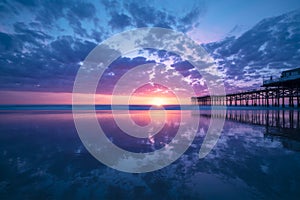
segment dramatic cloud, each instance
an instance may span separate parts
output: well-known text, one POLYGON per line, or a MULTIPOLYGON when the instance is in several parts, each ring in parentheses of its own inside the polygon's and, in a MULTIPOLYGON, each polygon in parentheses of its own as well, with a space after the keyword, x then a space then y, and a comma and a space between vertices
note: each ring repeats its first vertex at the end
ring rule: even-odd
MULTIPOLYGON (((192 26, 201 14, 200 9, 203 5, 203 1, 196 1, 192 4, 197 6, 189 7, 188 11, 179 13, 174 10, 162 7, 158 4, 146 3, 141 4, 136 1, 86 1, 64 0, 61 1, 18 0, 14 1, 4 1, 0 3, 0 15, 2 18, 0 26, 0 47, 1 51, 0 58, 0 89, 5 90, 20 90, 71 91, 76 73, 81 63, 92 49, 100 42, 104 39, 109 37, 115 33, 137 27, 151 26, 155 26, 185 30, 192 26)), ((111 85, 123 72, 140 63, 146 63, 145 58, 139 58, 132 60, 128 60, 124 59, 116 62, 114 66, 120 63, 126 67, 110 73, 102 79, 109 80, 106 84, 111 85)))
MULTIPOLYGON (((0 2, 0 90, 6 90, 71 91, 76 73, 82 62, 93 48, 99 43, 117 33, 139 27, 159 27, 168 28, 186 33, 192 33, 194 29, 199 29, 208 8, 203 0, 183 1, 146 1, 142 2, 133 0, 123 1, 112 0, 92 1, 62 0, 58 1, 54 0, 14 0, 0 2)), ((231 37, 221 41, 205 45, 206 50, 215 58, 218 70, 227 75, 225 85, 232 90, 247 88, 258 88, 264 76, 268 76, 271 72, 276 74, 281 69, 291 68, 299 65, 299 17, 296 11, 294 14, 287 14, 279 17, 266 19, 249 31, 247 31, 238 38, 231 37)), ((150 62, 162 62, 168 67, 173 67, 184 76, 186 81, 202 90, 203 81, 189 64, 175 56, 161 51, 148 50, 148 53, 136 58, 128 56, 113 64, 118 70, 114 70, 110 67, 103 79, 107 84, 109 88, 125 71, 138 64, 150 62), (120 64, 124 67, 116 67, 120 64)), ((220 20, 221 15, 215 16, 220 20)))
POLYGON ((124 28, 131 25, 131 27, 147 27, 152 26, 166 28, 172 28, 176 30, 185 32, 192 28, 193 25, 197 24, 199 19, 205 12, 205 5, 203 1, 193 1, 190 7, 188 4, 184 5, 188 7, 184 10, 171 11, 172 6, 162 7, 158 4, 151 4, 145 3, 141 4, 136 1, 127 1, 123 3, 115 1, 103 1, 103 4, 108 11, 111 16, 111 19, 108 24, 114 28, 124 28), (185 10, 189 10, 188 12, 185 10), (169 8, 169 10, 166 9, 169 8))
POLYGON ((237 38, 233 37, 227 38, 220 42, 205 45, 205 47, 213 56, 216 60, 218 65, 226 72, 226 87, 232 91, 238 90, 253 89, 260 88, 264 79, 269 79, 270 76, 279 77, 281 72, 288 69, 295 68, 300 65, 300 56, 299 52, 300 48, 300 30, 298 26, 300 22, 300 10, 296 10, 276 17, 265 19, 260 22, 254 27, 237 38))
POLYGON ((128 16, 124 14, 113 13, 109 22, 109 23, 113 29, 121 29, 121 30, 131 25, 131 18, 128 16))

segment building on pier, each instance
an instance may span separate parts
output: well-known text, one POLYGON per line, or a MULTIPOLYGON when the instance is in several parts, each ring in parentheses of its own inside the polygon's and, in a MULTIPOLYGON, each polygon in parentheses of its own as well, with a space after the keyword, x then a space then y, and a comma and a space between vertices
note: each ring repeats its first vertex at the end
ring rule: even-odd
POLYGON ((295 87, 300 87, 300 68, 295 68, 297 69, 287 70, 282 72, 280 78, 274 79, 273 80, 272 75, 269 80, 264 80, 262 86, 265 87, 288 87, 286 88, 295 87))
POLYGON ((294 107, 300 107, 300 68, 295 68, 297 69, 287 70, 282 72, 280 78, 274 78, 271 76, 269 80, 264 80, 262 85, 260 89, 249 91, 240 92, 228 94, 224 95, 226 96, 216 95, 211 96, 209 95, 198 97, 192 97, 191 100, 193 104, 207 106, 215 105, 230 106, 263 106, 270 107, 268 106, 281 107, 287 107, 285 106, 294 107))

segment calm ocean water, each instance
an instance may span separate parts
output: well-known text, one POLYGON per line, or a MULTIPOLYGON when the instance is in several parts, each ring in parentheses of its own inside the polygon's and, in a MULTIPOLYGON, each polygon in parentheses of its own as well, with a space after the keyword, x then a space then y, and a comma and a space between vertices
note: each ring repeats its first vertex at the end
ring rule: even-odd
MULTIPOLYGON (((83 145, 76 131, 72 114, 69 108, 63 109, 14 109, 6 110, 2 108, 0 116, 0 199, 297 199, 300 195, 300 134, 299 111, 293 110, 272 110, 230 109, 225 116, 211 114, 207 109, 200 112, 199 128, 192 144, 186 152, 176 161, 167 167, 153 172, 137 174, 126 173, 114 170, 102 164, 89 154, 83 145), (199 159, 198 154, 209 125, 211 118, 226 117, 222 134, 213 150, 204 159, 199 159)), ((108 138, 123 149, 134 152, 150 152, 161 148, 171 141, 179 127, 181 114, 179 110, 173 109, 166 111, 167 119, 161 132, 152 138, 141 139, 129 137, 118 128, 110 110, 100 109, 97 113, 97 117, 108 138)), ((151 121, 148 110, 130 110, 131 119, 137 124, 143 126, 151 121)), ((184 110, 183 117, 188 120, 195 120, 195 114, 189 110, 184 110)), ((121 110, 115 117, 125 120, 126 112, 121 110)), ((158 114, 155 120, 162 121, 158 114)))

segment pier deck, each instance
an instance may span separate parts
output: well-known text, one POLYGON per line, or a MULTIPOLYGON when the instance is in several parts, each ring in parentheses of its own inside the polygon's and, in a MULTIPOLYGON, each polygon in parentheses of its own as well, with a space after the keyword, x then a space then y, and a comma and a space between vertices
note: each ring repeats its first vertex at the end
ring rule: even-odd
POLYGON ((192 103, 197 105, 215 105, 238 106, 264 106, 268 107, 270 106, 279 107, 283 107, 287 106, 292 107, 300 107, 300 68, 291 70, 283 71, 280 78, 274 79, 270 76, 270 80, 264 80, 262 85, 260 89, 256 90, 239 92, 223 95, 209 95, 198 97, 191 97, 192 103))

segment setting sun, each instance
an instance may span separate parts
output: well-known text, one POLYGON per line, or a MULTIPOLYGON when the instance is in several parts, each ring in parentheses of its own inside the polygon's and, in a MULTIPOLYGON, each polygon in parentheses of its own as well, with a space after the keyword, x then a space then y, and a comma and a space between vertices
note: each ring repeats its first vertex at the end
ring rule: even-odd
POLYGON ((166 104, 166 100, 162 98, 153 98, 152 102, 150 103, 153 105, 157 106, 161 106, 165 104, 166 104))
POLYGON ((129 104, 132 105, 150 105, 159 107, 167 105, 177 105, 178 101, 176 95, 168 88, 164 86, 157 84, 146 84, 136 89, 131 95, 129 100, 129 104))

